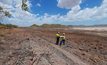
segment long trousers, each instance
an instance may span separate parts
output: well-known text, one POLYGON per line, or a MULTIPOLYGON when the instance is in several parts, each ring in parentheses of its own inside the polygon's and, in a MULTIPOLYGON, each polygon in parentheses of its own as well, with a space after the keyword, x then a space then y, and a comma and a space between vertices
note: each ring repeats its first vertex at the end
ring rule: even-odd
POLYGON ((62 45, 62 41, 64 46, 65 44, 65 40, 63 40, 60 42, 60 46, 62 45))
POLYGON ((57 46, 59 43, 59 37, 57 37, 56 44, 57 46))

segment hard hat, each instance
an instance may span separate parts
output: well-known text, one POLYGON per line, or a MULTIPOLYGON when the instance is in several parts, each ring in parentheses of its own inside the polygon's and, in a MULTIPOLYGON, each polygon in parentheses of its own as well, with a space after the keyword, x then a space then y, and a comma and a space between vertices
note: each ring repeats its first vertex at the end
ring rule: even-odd
POLYGON ((62 34, 65 35, 65 33, 62 34))
POLYGON ((58 34, 60 33, 59 31, 58 34))

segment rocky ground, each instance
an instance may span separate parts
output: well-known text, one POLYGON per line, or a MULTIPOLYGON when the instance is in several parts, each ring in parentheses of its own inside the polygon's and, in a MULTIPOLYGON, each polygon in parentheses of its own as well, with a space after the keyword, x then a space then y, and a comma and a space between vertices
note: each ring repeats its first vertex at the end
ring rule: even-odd
MULTIPOLYGON (((19 29, 4 30, 0 30, 0 65, 107 65, 107 36, 104 34, 107 34, 107 31, 92 31, 82 30, 64 29, 46 29, 22 28, 17 28, 19 29), (58 33, 59 31, 61 36, 63 32, 66 33, 66 42, 65 40, 66 45, 62 45, 61 48, 59 45, 55 45, 56 39, 56 35, 57 31, 58 33)), ((60 39, 61 41, 61 38, 60 39)))

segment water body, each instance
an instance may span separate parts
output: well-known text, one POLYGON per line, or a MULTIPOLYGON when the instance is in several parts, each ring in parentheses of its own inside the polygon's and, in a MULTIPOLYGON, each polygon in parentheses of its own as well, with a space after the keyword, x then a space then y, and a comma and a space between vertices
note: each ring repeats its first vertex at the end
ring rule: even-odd
POLYGON ((103 31, 107 31, 107 27, 70 27, 70 28, 83 30, 96 30, 103 31))
POLYGON ((72 28, 90 28, 88 27, 69 27, 72 28))
POLYGON ((107 27, 69 27, 72 28, 107 28, 107 27))

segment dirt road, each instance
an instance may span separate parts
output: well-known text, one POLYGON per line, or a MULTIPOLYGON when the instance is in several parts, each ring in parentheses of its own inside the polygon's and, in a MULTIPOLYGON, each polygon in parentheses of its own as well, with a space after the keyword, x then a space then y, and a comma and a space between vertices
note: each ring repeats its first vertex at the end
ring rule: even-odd
MULTIPOLYGON (((72 31, 70 30, 48 29, 44 29, 26 28, 17 28, 19 29, 5 30, 1 30, 0 33, 0 65, 107 65, 107 37, 105 36, 98 35, 81 32, 80 32, 73 30, 72 31), (57 31, 58 32, 62 33, 60 34, 61 36, 64 31, 66 34, 66 45, 62 45, 61 48, 59 45, 55 45, 56 39, 55 35, 56 35, 57 31)), ((106 33, 105 31, 104 33, 106 33)))

